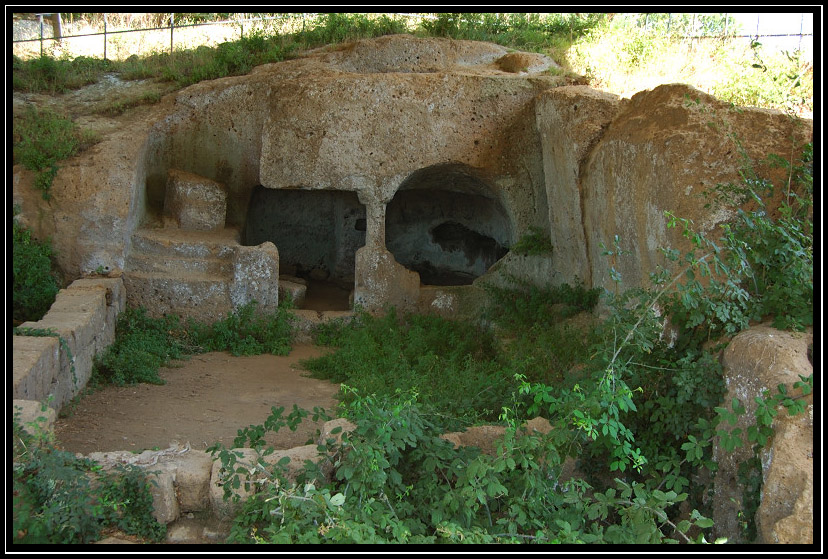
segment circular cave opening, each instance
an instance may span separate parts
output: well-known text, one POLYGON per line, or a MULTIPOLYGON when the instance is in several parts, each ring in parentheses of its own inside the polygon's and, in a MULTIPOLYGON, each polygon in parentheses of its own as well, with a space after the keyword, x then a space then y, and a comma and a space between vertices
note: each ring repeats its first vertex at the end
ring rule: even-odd
POLYGON ((366 212, 355 192, 324 190, 275 189, 258 185, 252 191, 242 233, 241 244, 248 246, 255 246, 267 241, 272 241, 279 251, 280 281, 297 279, 308 288, 298 308, 318 310, 348 310, 355 277, 355 252, 365 244, 366 228, 366 212))
POLYGON ((469 285, 507 253, 510 242, 510 220, 490 185, 473 168, 459 164, 447 164, 425 168, 414 173, 404 181, 388 205, 386 215, 386 246, 400 264, 419 273, 423 284, 432 285, 469 285))

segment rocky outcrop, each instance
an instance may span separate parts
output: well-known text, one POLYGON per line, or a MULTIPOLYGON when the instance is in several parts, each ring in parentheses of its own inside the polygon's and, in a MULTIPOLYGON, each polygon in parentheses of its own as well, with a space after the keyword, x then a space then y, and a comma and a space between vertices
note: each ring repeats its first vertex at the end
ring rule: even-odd
POLYGON ((702 193, 718 184, 738 183, 748 161, 759 176, 774 178, 781 184, 780 170, 771 168, 762 162, 769 154, 796 155, 812 137, 812 121, 795 120, 778 111, 735 107, 684 84, 669 84, 635 94, 629 99, 620 99, 579 86, 558 88, 544 93, 537 107, 538 126, 542 133, 552 238, 557 268, 566 268, 571 260, 579 264, 569 275, 588 274, 583 279, 591 286, 613 287, 609 269, 615 267, 622 276, 622 287, 649 286, 649 274, 663 261, 659 249, 669 247, 684 251, 690 247, 679 229, 668 229, 665 210, 692 221, 697 229, 715 235, 714 228, 734 215, 734 208, 718 206, 707 208, 702 193), (603 255, 604 247, 611 249, 616 235, 628 255, 614 262, 603 255))
MULTIPOLYGON (((645 284, 660 260, 661 247, 688 248, 679 231, 668 229, 664 211, 671 211, 709 232, 731 216, 732 207, 705 208, 701 193, 716 184, 737 181, 746 156, 757 161, 772 153, 790 155, 812 137, 812 124, 772 111, 733 108, 691 87, 678 84, 660 86, 625 99, 581 86, 564 86, 565 80, 546 71, 555 65, 542 55, 514 52, 486 43, 396 35, 313 51, 297 59, 257 67, 249 75, 202 82, 171 95, 128 120, 96 146, 63 164, 52 188, 52 201, 47 203, 30 187, 34 174, 17 167, 13 175, 14 201, 22 206, 24 222, 41 238, 51 235, 60 266, 69 278, 99 268, 125 270, 135 250, 136 232, 157 227, 171 218, 188 223, 188 203, 176 208, 170 171, 192 174, 224 196, 224 228, 244 230, 254 189, 349 192, 348 216, 335 216, 332 232, 347 243, 329 248, 316 239, 307 253, 331 262, 354 282, 354 301, 370 310, 392 304, 417 309, 420 285, 433 282, 416 271, 448 265, 478 284, 517 274, 541 283, 583 281, 587 287, 611 286, 610 267, 621 272, 624 287, 645 284), (495 265, 490 264, 532 227, 548 231, 554 248, 551 256, 526 260, 508 252, 495 265), (612 263, 601 252, 617 238, 629 255, 612 263), (445 241, 445 228, 464 233, 465 245, 445 241), (494 247, 477 264, 472 257, 486 246, 494 247), (475 219, 461 212, 474 200, 475 219)), ((222 205, 207 201, 205 191, 189 200, 210 228, 220 228, 222 205)), ((264 206, 263 220, 277 206, 264 206)))
MULTIPOLYGON (((725 451, 716 440, 713 456, 719 467, 714 480, 713 516, 716 537, 729 537, 731 543, 742 543, 738 514, 745 511, 744 485, 739 479, 739 466, 753 457, 753 449, 745 434, 749 426, 755 424, 756 400, 766 389, 775 395, 778 385, 783 384, 791 396, 799 392, 792 387, 800 378, 813 374, 813 366, 807 357, 808 345, 814 342, 812 334, 780 331, 762 324, 742 332, 733 339, 724 351, 723 362, 727 392, 725 403, 737 398, 745 408, 745 412, 731 429, 742 429, 743 446, 730 452, 725 451)), ((813 394, 805 397, 808 412, 791 417, 781 406, 772 425, 775 433, 770 444, 761 451, 762 479, 761 501, 755 516, 759 543, 813 543, 813 489, 814 467, 813 394)))

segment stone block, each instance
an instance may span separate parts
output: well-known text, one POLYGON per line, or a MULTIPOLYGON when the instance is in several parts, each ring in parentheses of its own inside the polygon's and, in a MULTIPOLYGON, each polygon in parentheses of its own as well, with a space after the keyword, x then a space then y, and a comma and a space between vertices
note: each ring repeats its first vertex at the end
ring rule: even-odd
POLYGON ((304 303, 307 291, 307 285, 285 279, 280 276, 279 283, 279 295, 280 299, 288 299, 293 302, 294 307, 300 308, 304 303))
POLYGON ((147 479, 150 484, 150 490, 153 500, 153 516, 159 523, 168 524, 178 519, 180 515, 180 511, 179 504, 176 492, 175 481, 176 474, 174 468, 162 468, 159 464, 151 467, 147 468, 147 479))
POLYGON ((202 451, 191 450, 177 457, 176 484, 178 492, 180 511, 185 512, 194 512, 208 510, 210 506, 210 482, 213 465, 213 461, 210 455, 202 451))
POLYGON ((116 278, 83 278, 73 281, 70 285, 68 289, 72 290, 85 289, 96 289, 101 288, 105 289, 106 305, 111 307, 119 313, 126 309, 126 295, 123 284, 122 278, 118 277, 116 278))
MULTIPOLYGON (((714 537, 727 537, 730 543, 754 543, 742 541, 737 514, 742 510, 743 486, 739 481, 739 466, 753 456, 752 446, 745 435, 747 428, 755 422, 756 400, 766 390, 776 393, 778 383, 786 385, 789 394, 796 394, 793 383, 814 372, 807 356, 807 347, 814 340, 811 332, 785 332, 763 325, 757 325, 738 334, 725 349, 722 356, 723 372, 727 390, 724 400, 729 408, 733 398, 739 399, 746 411, 730 429, 741 428, 743 445, 728 453, 721 445, 718 437, 714 438, 713 457, 719 466, 715 477, 713 503, 714 537)), ((777 523, 784 519, 790 525, 804 525, 813 521, 806 518, 788 518, 797 513, 796 502, 804 493, 813 488, 813 427, 811 418, 806 414, 790 417, 786 411, 780 411, 774 420, 773 428, 776 432, 769 446, 761 452, 763 483, 760 507, 756 514, 758 541, 766 543, 783 543, 774 531, 777 523)), ((813 404, 812 394, 803 399, 808 404, 813 404)))
POLYGON ((337 445, 341 443, 342 435, 356 429, 356 425, 350 421, 344 418, 339 418, 325 422, 320 431, 320 436, 317 443, 320 445, 326 444, 332 438, 333 443, 337 445), (335 433, 333 433, 334 430, 339 430, 335 433))
POLYGON ((20 327, 49 330, 58 334, 66 343, 69 353, 62 346, 60 353, 60 372, 53 381, 49 392, 54 395, 53 404, 59 408, 73 398, 86 384, 91 376, 92 362, 94 355, 95 340, 100 336, 104 328, 104 306, 98 306, 87 311, 51 310, 39 321, 23 323, 20 327))
POLYGON ((278 308, 279 288, 279 254, 275 245, 271 242, 265 242, 257 246, 238 246, 235 251, 233 266, 233 281, 230 287, 230 297, 234 307, 242 306, 254 300, 258 302, 258 308, 267 311, 274 311, 278 308))
POLYGON ((60 350, 58 338, 49 336, 14 336, 12 341, 13 347, 13 398, 39 401, 46 398, 52 383, 60 371, 60 350))
MULTIPOLYGON (((263 458, 268 465, 275 465, 286 456, 289 460, 286 470, 284 474, 289 481, 294 482, 299 474, 304 471, 304 467, 305 461, 310 461, 316 463, 323 461, 327 462, 319 453, 317 445, 306 445, 285 450, 277 450, 263 458)), ((332 468, 330 463, 321 464, 323 472, 329 480, 332 473, 332 468)))
POLYGON ((206 231, 224 228, 227 204, 227 195, 223 184, 195 174, 177 170, 169 170, 164 203, 164 215, 173 218, 181 229, 206 231))

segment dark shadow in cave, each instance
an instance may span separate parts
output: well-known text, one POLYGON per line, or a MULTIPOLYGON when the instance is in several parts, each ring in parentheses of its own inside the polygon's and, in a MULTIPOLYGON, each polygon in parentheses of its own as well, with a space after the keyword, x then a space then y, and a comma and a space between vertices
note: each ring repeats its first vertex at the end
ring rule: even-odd
POLYGON ((460 164, 442 164, 418 170, 404 181, 388 205, 386 215, 386 246, 400 264, 419 273, 423 284, 434 285, 468 285, 483 274, 498 260, 506 254, 510 241, 510 221, 502 205, 487 182, 471 167, 460 164))
POLYGON ((241 244, 252 247, 266 241, 272 241, 279 251, 280 277, 291 276, 302 278, 307 282, 308 288, 303 308, 318 310, 344 310, 349 308, 348 297, 354 285, 356 250, 365 244, 365 230, 366 212, 355 192, 326 190, 270 189, 258 184, 252 192, 243 230, 241 244))

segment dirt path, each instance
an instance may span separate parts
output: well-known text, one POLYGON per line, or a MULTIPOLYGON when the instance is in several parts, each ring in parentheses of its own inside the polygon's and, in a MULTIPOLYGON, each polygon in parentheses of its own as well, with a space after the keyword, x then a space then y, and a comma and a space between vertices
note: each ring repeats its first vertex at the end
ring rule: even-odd
MULTIPOLYGON (((162 449, 169 447, 171 442, 190 443, 191 448, 203 450, 217 442, 231 446, 239 428, 262 424, 271 412, 271 407, 285 406, 284 416, 296 405, 311 412, 315 406, 324 408, 334 417, 338 385, 308 377, 298 364, 301 360, 323 354, 324 349, 307 344, 295 344, 290 354, 284 357, 269 355, 234 357, 228 353, 210 353, 192 356, 190 360, 178 362, 179 366, 163 368, 159 375, 168 382, 164 385, 143 384, 121 387, 107 387, 85 396, 65 409, 67 415, 56 420, 55 431, 58 446, 68 451, 86 454, 95 451, 162 449)), ((294 433, 286 428, 265 438, 277 450, 305 444, 322 422, 314 424, 308 416, 294 433)))

